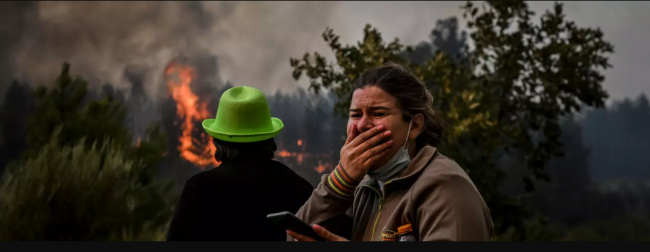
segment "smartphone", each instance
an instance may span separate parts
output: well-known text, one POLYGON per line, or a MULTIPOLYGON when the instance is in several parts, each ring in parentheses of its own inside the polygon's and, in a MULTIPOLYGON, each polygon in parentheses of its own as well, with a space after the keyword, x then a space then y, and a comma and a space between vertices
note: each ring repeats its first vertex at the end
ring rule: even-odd
POLYGON ((278 227, 298 233, 312 238, 318 241, 326 241, 314 231, 312 226, 306 223, 288 211, 283 212, 275 213, 267 215, 267 221, 278 227))

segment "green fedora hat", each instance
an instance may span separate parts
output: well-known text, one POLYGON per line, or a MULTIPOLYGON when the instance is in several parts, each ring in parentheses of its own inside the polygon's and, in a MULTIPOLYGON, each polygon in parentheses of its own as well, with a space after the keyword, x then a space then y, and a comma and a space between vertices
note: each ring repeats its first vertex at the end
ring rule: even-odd
POLYGON ((256 88, 245 86, 238 86, 226 90, 221 97, 215 119, 206 119, 201 123, 205 131, 214 138, 229 142, 244 143, 257 142, 269 139, 276 136, 284 126, 282 121, 277 118, 271 117, 270 110, 266 98, 262 92, 256 88))

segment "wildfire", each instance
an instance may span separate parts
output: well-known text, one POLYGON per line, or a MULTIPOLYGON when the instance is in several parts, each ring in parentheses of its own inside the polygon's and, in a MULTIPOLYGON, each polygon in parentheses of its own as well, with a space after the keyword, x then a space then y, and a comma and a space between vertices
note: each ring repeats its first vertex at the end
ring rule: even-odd
POLYGON ((317 172, 322 174, 323 173, 328 170, 332 170, 331 165, 332 164, 328 163, 323 164, 320 159, 319 161, 318 159, 318 165, 315 169, 317 172))
POLYGON ((277 152, 277 155, 284 158, 293 157, 295 158, 298 163, 298 165, 301 165, 304 159, 304 157, 303 153, 289 152, 285 150, 281 150, 277 152))
MULTIPOLYGON (((208 102, 204 101, 200 101, 199 97, 191 90, 191 83, 196 76, 196 72, 194 68, 190 66, 172 62, 165 70, 164 74, 166 79, 169 92, 176 104, 178 120, 174 124, 180 127, 183 133, 179 137, 179 146, 177 147, 180 157, 192 163, 202 169, 209 166, 215 167, 221 164, 214 159, 213 155, 216 149, 208 134, 202 133, 198 139, 192 138, 196 123, 211 117, 211 113, 207 109, 208 102)), ((332 154, 313 154, 305 153, 305 147, 303 139, 298 139, 296 144, 301 147, 302 152, 290 152, 282 148, 280 143, 279 149, 276 155, 286 161, 293 158, 298 165, 303 165, 306 159, 310 159, 313 166, 313 161, 318 160, 318 165, 314 168, 317 172, 322 173, 333 170, 332 164, 327 162, 323 163, 320 159, 329 160, 332 154)), ((140 138, 136 144, 140 145, 140 138)))
POLYGON ((297 145, 302 147, 303 152, 292 152, 288 151, 282 147, 282 142, 279 143, 279 148, 275 155, 283 159, 292 163, 295 161, 298 165, 303 165, 306 159, 316 161, 317 159, 318 165, 313 169, 319 173, 330 172, 335 168, 328 162, 323 163, 322 159, 323 160, 330 160, 332 156, 332 153, 313 154, 305 152, 305 148, 301 139, 297 139, 297 145))
POLYGON ((182 133, 179 137, 179 143, 178 150, 182 158, 203 169, 209 166, 219 166, 220 163, 215 160, 213 155, 216 150, 216 148, 206 133, 201 134, 201 139, 193 139, 192 135, 195 123, 211 117, 207 107, 207 102, 203 102, 199 101, 199 97, 193 93, 190 87, 192 81, 196 76, 196 70, 192 67, 171 62, 165 71, 165 75, 169 92, 176 103, 177 111, 177 116, 181 119, 179 123, 182 133))

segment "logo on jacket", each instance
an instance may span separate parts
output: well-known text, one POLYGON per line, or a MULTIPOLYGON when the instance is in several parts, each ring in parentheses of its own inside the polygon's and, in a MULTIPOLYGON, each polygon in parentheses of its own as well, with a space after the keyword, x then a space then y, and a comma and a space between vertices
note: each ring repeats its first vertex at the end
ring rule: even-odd
POLYGON ((383 230, 381 234, 381 241, 396 241, 399 239, 399 235, 397 232, 389 230, 383 230))

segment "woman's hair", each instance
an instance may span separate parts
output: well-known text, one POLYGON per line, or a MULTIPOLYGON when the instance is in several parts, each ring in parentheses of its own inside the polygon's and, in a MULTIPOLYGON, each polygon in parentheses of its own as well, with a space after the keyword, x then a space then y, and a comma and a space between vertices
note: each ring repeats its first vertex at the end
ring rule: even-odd
POLYGON ((216 148, 215 159, 220 162, 239 161, 249 162, 250 161, 267 161, 273 159, 274 153, 277 149, 277 147, 273 137, 272 138, 258 142, 246 143, 239 143, 223 141, 215 138, 213 140, 216 148))
POLYGON ((423 131, 416 139, 416 148, 421 148, 427 144, 433 146, 440 144, 443 131, 443 127, 441 119, 434 113, 433 106, 433 97, 424 84, 406 68, 397 64, 392 63, 388 63, 380 67, 364 72, 352 87, 352 91, 370 86, 376 86, 396 98, 402 111, 404 120, 409 121, 413 115, 422 114, 424 117, 424 127, 423 131))

